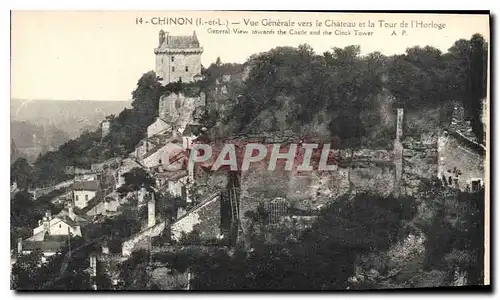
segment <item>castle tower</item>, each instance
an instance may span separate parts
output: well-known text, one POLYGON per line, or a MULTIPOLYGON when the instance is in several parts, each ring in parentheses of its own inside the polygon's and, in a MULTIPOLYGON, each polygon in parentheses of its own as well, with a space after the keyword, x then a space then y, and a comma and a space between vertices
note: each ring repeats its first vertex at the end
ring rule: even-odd
POLYGON ((159 36, 159 46, 153 50, 156 56, 156 75, 163 79, 161 80, 162 84, 166 84, 173 82, 181 81, 185 83, 195 81, 201 79, 201 54, 203 53, 203 49, 200 45, 195 32, 189 36, 173 36, 166 32, 160 29, 159 36))

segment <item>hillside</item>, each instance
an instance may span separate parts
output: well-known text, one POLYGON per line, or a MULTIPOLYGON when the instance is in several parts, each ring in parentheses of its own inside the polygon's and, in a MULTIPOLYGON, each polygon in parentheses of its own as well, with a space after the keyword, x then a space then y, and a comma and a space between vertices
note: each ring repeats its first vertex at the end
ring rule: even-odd
MULTIPOLYGON (((88 169, 93 164, 114 157, 128 155, 145 136, 148 126, 153 123, 158 113, 158 105, 161 95, 172 93, 198 94, 202 92, 207 94, 207 107, 203 122, 213 136, 223 138, 240 134, 256 134, 277 131, 290 131, 299 136, 321 137, 333 143, 335 148, 391 148, 394 134, 394 106, 404 106, 407 117, 405 122, 409 133, 416 134, 437 128, 445 108, 452 101, 461 101, 477 136, 482 137, 481 116, 481 100, 485 95, 485 82, 479 82, 479 88, 468 83, 475 78, 483 79, 481 65, 477 70, 469 69, 468 61, 476 56, 485 61, 486 43, 475 45, 480 37, 474 36, 469 40, 458 40, 446 54, 430 46, 408 48, 405 54, 388 56, 377 53, 361 56, 359 46, 336 48, 319 55, 308 44, 297 47, 279 47, 254 55, 244 65, 224 64, 219 60, 203 71, 204 80, 196 83, 173 83, 163 86, 153 71, 146 73, 138 80, 137 87, 132 93, 132 107, 123 110, 111 120, 110 134, 101 142, 100 129, 86 133, 62 145, 57 151, 49 152, 35 161, 35 180, 38 184, 56 182, 64 179, 64 168, 69 165, 88 169), (463 73, 471 74, 471 78, 464 78, 463 73)), ((62 115, 59 119, 73 119, 76 123, 76 114, 60 105, 53 108, 62 115)), ((95 113, 96 118, 105 118, 104 110, 86 107, 95 113)))
MULTIPOLYGON (((70 138, 76 138, 82 133, 84 129, 95 129, 98 125, 107 115, 116 114, 120 112, 125 108, 130 107, 130 101, 90 101, 70 100, 66 101, 58 100, 29 100, 11 99, 11 121, 26 121, 37 126, 53 126, 66 132, 70 138)), ((12 132, 13 136, 17 144, 16 136, 16 132, 12 132)))

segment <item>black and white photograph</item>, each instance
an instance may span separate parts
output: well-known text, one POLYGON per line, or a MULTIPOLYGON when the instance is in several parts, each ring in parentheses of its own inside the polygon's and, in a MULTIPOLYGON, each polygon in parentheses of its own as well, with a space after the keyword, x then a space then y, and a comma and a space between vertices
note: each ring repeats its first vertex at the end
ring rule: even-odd
POLYGON ((486 13, 362 13, 247 11, 11 11, 10 186, 10 289, 19 291, 375 291, 483 288, 490 286, 490 15, 486 13))

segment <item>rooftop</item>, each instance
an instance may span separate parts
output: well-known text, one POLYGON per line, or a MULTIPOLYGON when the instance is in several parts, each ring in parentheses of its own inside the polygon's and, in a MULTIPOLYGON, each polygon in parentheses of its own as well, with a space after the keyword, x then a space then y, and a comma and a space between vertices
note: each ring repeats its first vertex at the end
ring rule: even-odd
POLYGON ((26 240, 22 242, 22 249, 25 250, 32 250, 39 249, 45 252, 55 252, 62 248, 66 243, 67 237, 65 236, 48 236, 42 241, 30 241, 26 240))
POLYGON ((99 187, 99 181, 95 180, 90 180, 92 181, 84 181, 74 182, 73 185, 73 190, 90 191, 97 191, 99 187))
POLYGON ((164 42, 160 45, 159 49, 184 49, 199 48, 200 46, 199 42, 196 36, 197 35, 187 36, 178 36, 166 35, 165 38, 164 42))

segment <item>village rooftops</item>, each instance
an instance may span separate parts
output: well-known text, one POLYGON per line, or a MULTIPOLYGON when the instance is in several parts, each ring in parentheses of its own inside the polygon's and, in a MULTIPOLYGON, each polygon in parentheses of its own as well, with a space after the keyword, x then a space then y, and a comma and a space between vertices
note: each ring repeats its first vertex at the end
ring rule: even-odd
POLYGON ((98 191, 99 189, 99 181, 95 180, 90 180, 92 181, 83 181, 75 182, 73 185, 73 190, 86 191, 98 191))

